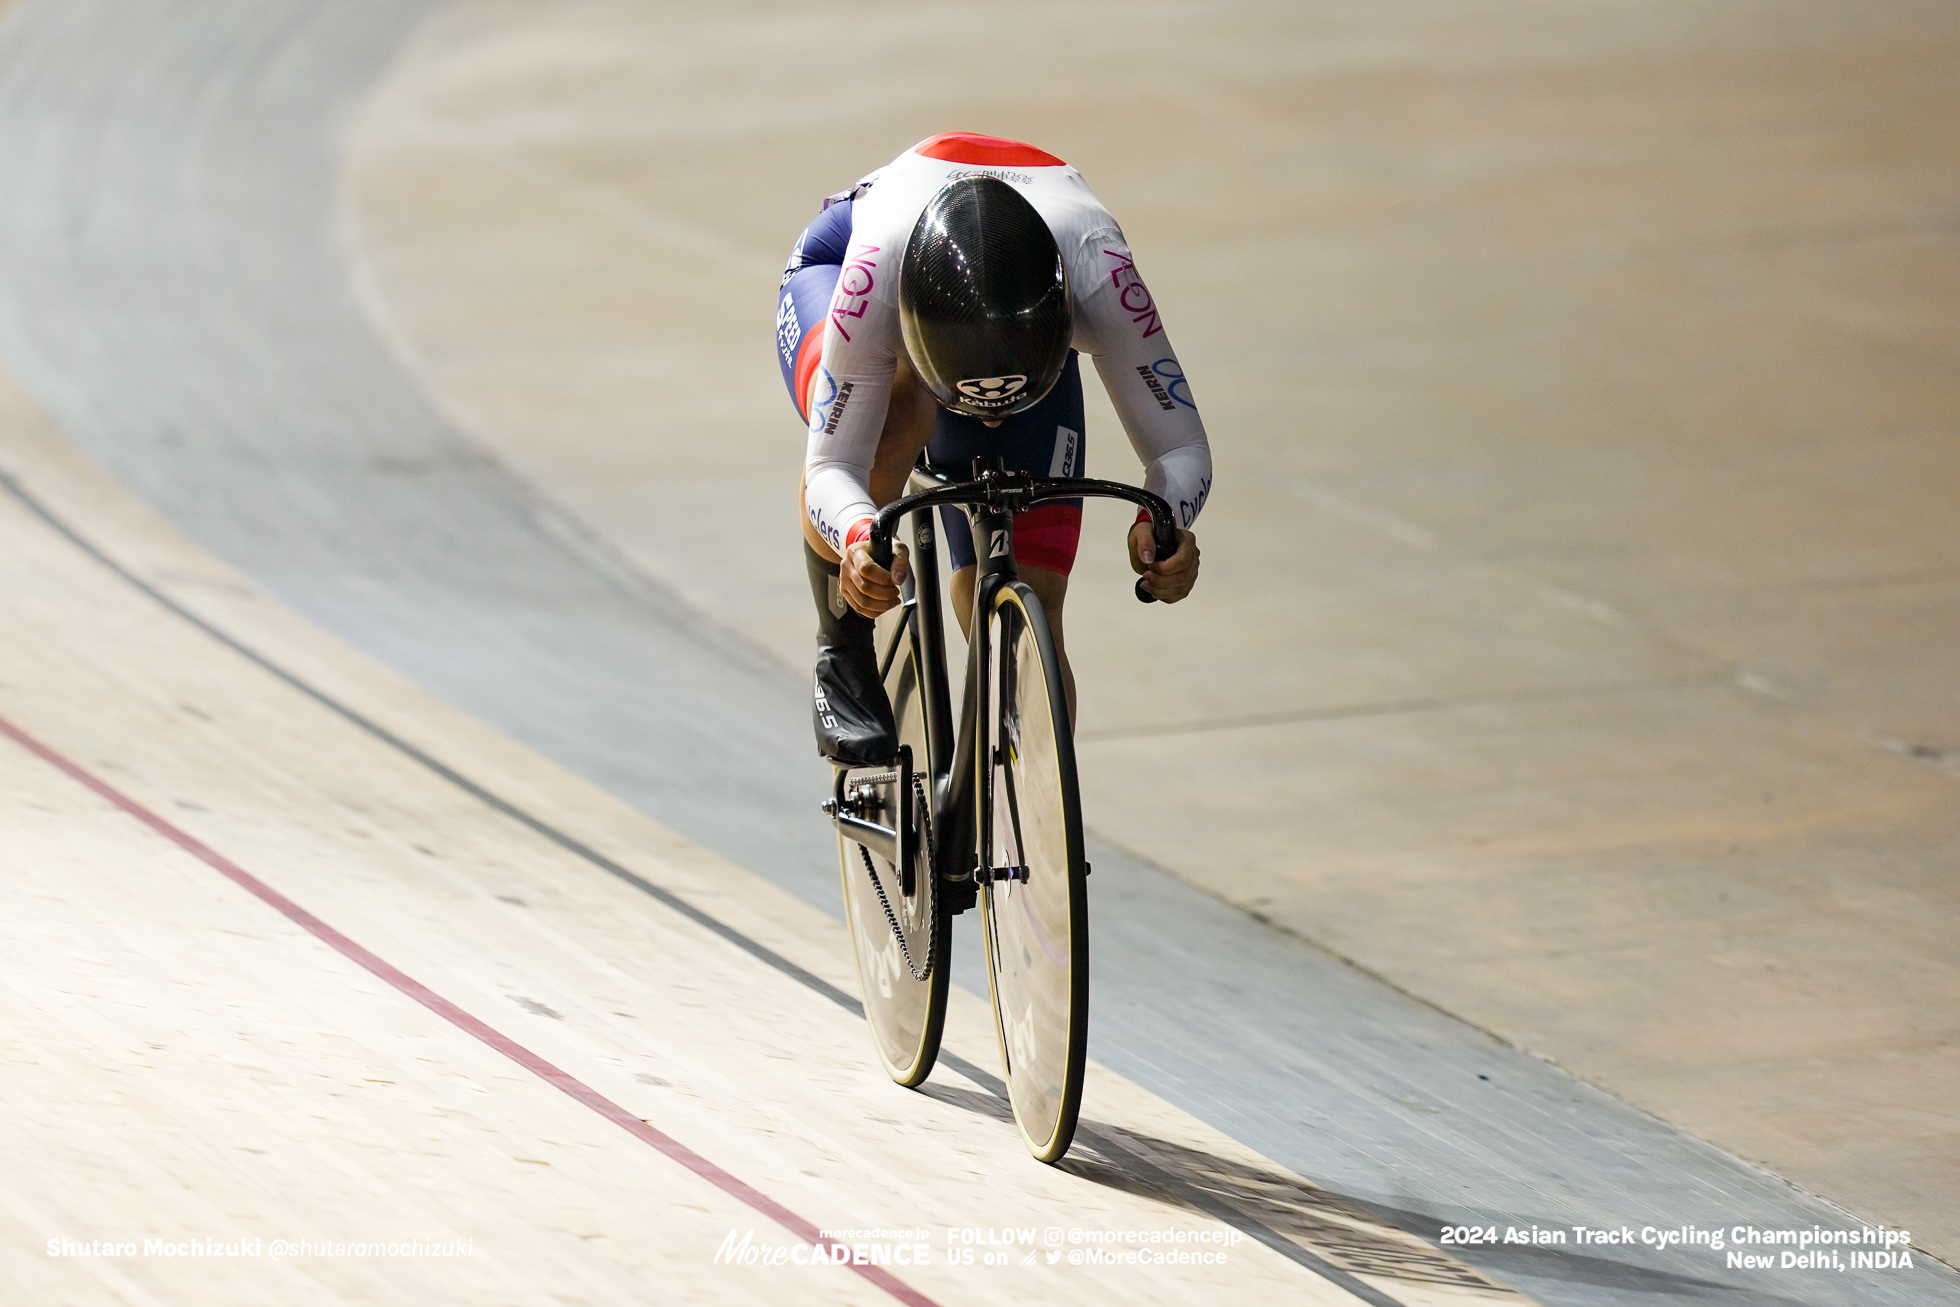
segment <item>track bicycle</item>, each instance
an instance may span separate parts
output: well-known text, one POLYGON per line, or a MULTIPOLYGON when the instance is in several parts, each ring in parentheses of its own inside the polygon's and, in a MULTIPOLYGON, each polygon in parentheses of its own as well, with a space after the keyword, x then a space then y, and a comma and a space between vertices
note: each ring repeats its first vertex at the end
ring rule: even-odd
MULTIPOLYGON (((1086 1054, 1089 961, 1085 855, 1072 734, 1056 650, 1039 598, 1018 576, 1013 549, 1013 517, 1042 501, 1104 496, 1131 501, 1149 512, 1159 558, 1172 557, 1179 543, 1169 505, 1149 491, 1106 480, 1035 477, 980 457, 971 481, 955 483, 921 461, 904 496, 878 511, 871 537, 874 560, 890 567, 894 532, 910 518, 913 562, 898 606, 879 620, 879 669, 898 724, 899 756, 884 766, 838 767, 824 809, 836 826, 846 910, 875 1049, 888 1074, 902 1086, 925 1081, 938 1054, 948 996, 952 914, 978 906, 998 1040, 1013 1116, 1031 1154, 1049 1164, 1065 1155, 1076 1129, 1086 1054), (977 567, 959 729, 953 729, 933 513, 944 505, 966 510, 976 545, 977 567)), ((1153 600, 1139 580, 1138 598, 1153 600)))

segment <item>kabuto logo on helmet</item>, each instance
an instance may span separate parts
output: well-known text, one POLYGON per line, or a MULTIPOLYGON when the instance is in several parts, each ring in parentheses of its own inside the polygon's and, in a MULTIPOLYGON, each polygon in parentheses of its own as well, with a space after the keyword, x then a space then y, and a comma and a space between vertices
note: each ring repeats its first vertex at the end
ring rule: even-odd
POLYGON ((1028 378, 1024 375, 1009 375, 997 377, 965 379, 956 383, 959 392, 973 402, 983 405, 992 405, 1006 402, 1025 388, 1028 378))

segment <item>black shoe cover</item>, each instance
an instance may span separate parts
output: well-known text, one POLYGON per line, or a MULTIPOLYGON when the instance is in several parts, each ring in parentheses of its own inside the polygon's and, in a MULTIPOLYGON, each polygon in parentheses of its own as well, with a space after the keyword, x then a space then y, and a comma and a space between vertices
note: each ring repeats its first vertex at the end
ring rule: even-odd
POLYGON ((869 646, 861 650, 834 646, 820 650, 814 678, 813 718, 819 751, 831 759, 850 767, 888 762, 897 756, 896 728, 886 691, 877 679, 875 655, 869 646))
POLYGON ((822 560, 806 542, 806 564, 819 612, 819 655, 814 675, 813 722, 819 752, 844 766, 860 766, 887 762, 898 756, 897 731, 889 700, 877 672, 873 621, 848 608, 838 589, 838 565, 822 560))

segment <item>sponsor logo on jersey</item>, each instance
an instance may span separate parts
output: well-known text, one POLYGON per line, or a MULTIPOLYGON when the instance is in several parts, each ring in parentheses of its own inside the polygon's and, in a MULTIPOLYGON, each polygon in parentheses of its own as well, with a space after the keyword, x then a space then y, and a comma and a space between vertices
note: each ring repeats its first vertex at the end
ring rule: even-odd
POLYGON ((1056 444, 1049 474, 1052 478, 1075 476, 1080 437, 1079 432, 1058 424, 1056 431, 1056 444))
POLYGON ((960 380, 956 384, 957 390, 970 401, 983 406, 995 406, 1006 403, 1026 387, 1028 379, 1024 374, 960 380))
POLYGON ((1189 385, 1177 360, 1171 357, 1156 360, 1151 366, 1152 372, 1167 383, 1165 387, 1171 400, 1186 407, 1195 409, 1195 404, 1190 395, 1189 385))
POLYGON ((827 367, 819 365, 816 375, 811 384, 811 393, 809 399, 813 430, 820 424, 819 411, 826 407, 836 398, 838 391, 838 383, 827 367))
POLYGON ((1163 410, 1174 411, 1175 405, 1165 388, 1158 379, 1152 366, 1138 365, 1135 370, 1163 410))
POLYGON ((1141 329, 1142 338, 1147 339, 1163 331, 1151 294, 1136 271, 1131 256, 1125 251, 1105 249, 1101 252, 1115 261, 1108 278, 1117 289, 1119 303, 1141 329))
POLYGON ((821 432, 827 436, 835 434, 853 393, 855 383, 846 382, 836 386, 834 399, 828 406, 827 416, 819 411, 817 420, 813 422, 813 430, 821 423, 821 432))
POLYGON ((952 171, 947 176, 948 181, 975 176, 987 176, 1024 186, 1031 185, 1034 180, 1030 174, 985 168, 952 171))
POLYGON ((824 541, 835 551, 841 551, 843 546, 843 533, 826 518, 818 507, 806 504, 806 512, 808 519, 824 541))
POLYGON ((785 292, 780 303, 777 324, 777 336, 780 353, 786 366, 794 367, 797 346, 802 336, 802 330, 797 320, 793 299, 790 293, 785 292))
POLYGON ((843 266, 833 298, 829 316, 846 343, 852 340, 847 319, 862 319, 869 304, 869 296, 876 283, 875 271, 876 261, 869 256, 878 253, 880 247, 864 245, 857 247, 843 266))
POLYGON ((1188 528, 1202 509, 1207 499, 1212 482, 1211 477, 1205 477, 1201 482, 1194 499, 1190 500, 1180 500, 1177 506, 1177 512, 1181 525, 1188 528))

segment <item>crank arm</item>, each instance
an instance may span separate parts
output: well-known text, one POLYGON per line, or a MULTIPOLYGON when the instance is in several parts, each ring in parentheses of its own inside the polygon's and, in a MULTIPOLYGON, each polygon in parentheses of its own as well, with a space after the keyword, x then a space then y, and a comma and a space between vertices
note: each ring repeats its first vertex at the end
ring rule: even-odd
POLYGON ((916 834, 866 819, 864 814, 888 808, 901 815, 910 796, 912 769, 910 748, 903 747, 896 766, 838 769, 834 794, 821 805, 841 834, 899 868, 908 867, 916 834), (886 803, 878 791, 885 786, 892 786, 893 803, 886 803))
POLYGON ((839 812, 833 819, 837 828, 845 837, 859 844, 896 866, 900 865, 898 831, 839 812))

